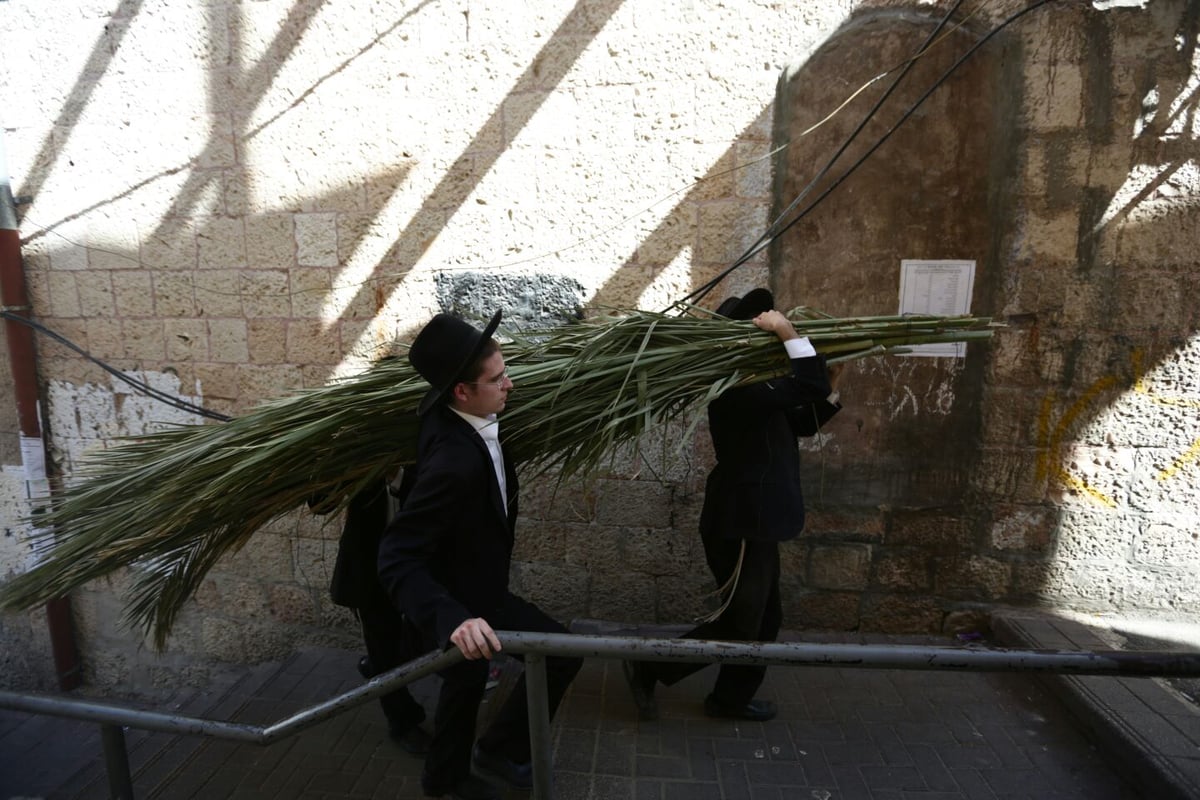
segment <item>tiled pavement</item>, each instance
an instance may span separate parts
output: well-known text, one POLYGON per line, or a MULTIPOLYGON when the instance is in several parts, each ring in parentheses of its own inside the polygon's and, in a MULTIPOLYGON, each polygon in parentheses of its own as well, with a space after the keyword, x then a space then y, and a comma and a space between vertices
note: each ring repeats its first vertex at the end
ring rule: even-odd
MULTIPOLYGON (((1093 800, 1171 796, 1147 790, 1143 773, 1125 770, 1113 753, 1097 750, 1059 699, 1030 675, 832 668, 772 668, 761 695, 780 703, 780 717, 766 724, 705 719, 700 704, 714 674, 711 667, 669 689, 659 688, 660 721, 639 723, 615 660, 589 659, 566 698, 555 723, 555 797, 564 800, 627 798, 666 800, 866 798, 870 800, 1036 798, 1093 800)), ((290 798, 329 800, 348 798, 419 798, 420 763, 388 740, 380 713, 374 701, 266 748, 197 737, 126 731, 136 798, 290 798)), ((145 707, 262 725, 357 684, 357 652, 309 648, 282 662, 255 666, 223 686, 179 691, 145 707)), ((0 798, 104 798, 108 792, 97 725, 0 711, 0 798)), ((928 638, 867 636, 806 636, 805 640, 948 644, 928 638)), ((430 708, 437 678, 427 678, 416 684, 416 695, 430 708)), ((507 677, 494 694, 502 695, 511 678, 507 677)))

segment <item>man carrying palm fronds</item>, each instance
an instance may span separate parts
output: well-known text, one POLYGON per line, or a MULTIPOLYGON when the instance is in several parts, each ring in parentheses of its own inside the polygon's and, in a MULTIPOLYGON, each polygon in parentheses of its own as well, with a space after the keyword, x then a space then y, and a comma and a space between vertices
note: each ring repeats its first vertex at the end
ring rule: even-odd
MULTIPOLYGON (((789 319, 773 308, 773 296, 765 289, 754 289, 743 298, 731 297, 721 304, 716 314, 739 320, 752 320, 758 328, 775 333, 788 351, 792 374, 769 381, 730 389, 708 405, 708 417, 717 463, 708 478, 700 525, 706 559, 727 600, 715 616, 686 634, 685 638, 727 640, 774 641, 782 624, 779 543, 797 537, 804 525, 804 507, 799 470, 798 436, 811 436, 840 409, 825 362, 806 337, 799 336, 789 319)), ((722 665, 713 689, 704 702, 706 716, 764 721, 777 715, 774 703, 754 697, 765 676, 764 666, 722 665)), ((642 719, 658 717, 653 694, 657 682, 671 685, 706 665, 694 662, 625 662, 622 667, 642 719)))
MULTIPOLYGON (((566 633, 566 629, 532 604, 512 594, 508 588, 518 497, 517 474, 500 444, 498 414, 504 410, 512 383, 498 345, 491 337, 502 316, 497 312, 483 332, 452 316, 440 313, 417 335, 408 354, 413 367, 432 387, 418 405, 421 423, 411 488, 386 530, 379 551, 379 576, 394 605, 427 636, 429 647, 457 646, 467 660, 444 670, 435 714, 433 735, 421 780, 425 795, 484 800, 499 797, 490 784, 470 774, 472 766, 517 788, 531 788, 532 775, 525 679, 522 675, 488 730, 475 743, 475 721, 488 676, 489 658, 503 646, 494 630, 566 633)), ((551 716, 582 663, 580 658, 546 658, 549 712, 551 716)))

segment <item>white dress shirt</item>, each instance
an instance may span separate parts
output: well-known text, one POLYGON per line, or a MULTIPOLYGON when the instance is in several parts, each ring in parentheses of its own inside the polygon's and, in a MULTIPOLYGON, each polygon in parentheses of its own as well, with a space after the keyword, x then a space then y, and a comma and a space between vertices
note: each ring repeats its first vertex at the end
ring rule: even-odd
POLYGON ((494 414, 484 418, 462 412, 450 405, 451 410, 470 424, 482 438, 491 456, 501 494, 502 501, 507 509, 508 501, 506 481, 502 450, 498 439, 499 427, 498 419, 494 414))

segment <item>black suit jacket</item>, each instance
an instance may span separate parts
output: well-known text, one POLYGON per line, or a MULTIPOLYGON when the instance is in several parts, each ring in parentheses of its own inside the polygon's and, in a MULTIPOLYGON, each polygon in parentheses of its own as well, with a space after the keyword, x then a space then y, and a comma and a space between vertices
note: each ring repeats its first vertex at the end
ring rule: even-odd
MULTIPOLYGON (((345 522, 330 583, 330 595, 333 603, 355 609, 387 608, 391 602, 379 583, 377 569, 378 547, 389 516, 388 485, 381 479, 349 500, 345 514, 345 522)), ((323 497, 310 498, 309 505, 317 514, 329 512, 323 497)))
POLYGON ((518 480, 511 461, 505 456, 506 498, 502 498, 489 450, 470 424, 444 405, 430 410, 422 420, 412 484, 398 514, 389 522, 379 549, 379 579, 395 607, 445 647, 451 633, 467 618, 486 617, 508 597, 508 583, 517 508, 518 480))
POLYGON ((805 511, 800 479, 798 436, 811 436, 841 408, 825 399, 832 393, 823 356, 791 359, 792 375, 729 390, 708 405, 708 417, 717 463, 708 477, 700 530, 707 536, 775 541, 793 539, 803 528, 805 511))

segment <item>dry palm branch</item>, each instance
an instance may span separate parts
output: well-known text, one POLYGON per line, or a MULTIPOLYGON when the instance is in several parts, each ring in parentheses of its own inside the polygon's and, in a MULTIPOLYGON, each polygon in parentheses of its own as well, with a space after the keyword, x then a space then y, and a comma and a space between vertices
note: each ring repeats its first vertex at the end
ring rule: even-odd
MULTIPOLYGON (((125 620, 151 634, 157 648, 164 647, 176 617, 218 559, 239 549, 263 524, 297 509, 316 494, 338 505, 397 465, 414 460, 419 418, 414 411, 427 386, 404 358, 384 359, 357 376, 262 404, 230 422, 180 427, 121 442, 89 456, 68 487, 46 500, 46 506, 32 521, 39 564, 0 587, 0 609, 29 609, 121 568, 132 566, 125 620)), ((788 372, 787 357, 774 334, 693 309, 689 316, 627 311, 535 334, 506 331, 505 355, 515 387, 503 420, 507 450, 526 474, 556 470, 561 478, 588 472, 617 446, 635 441, 644 432, 698 410, 729 387, 761 381, 788 372)), ((988 318, 920 316, 832 318, 801 307, 788 316, 831 362, 897 351, 914 344, 990 338, 993 326, 988 318)))

